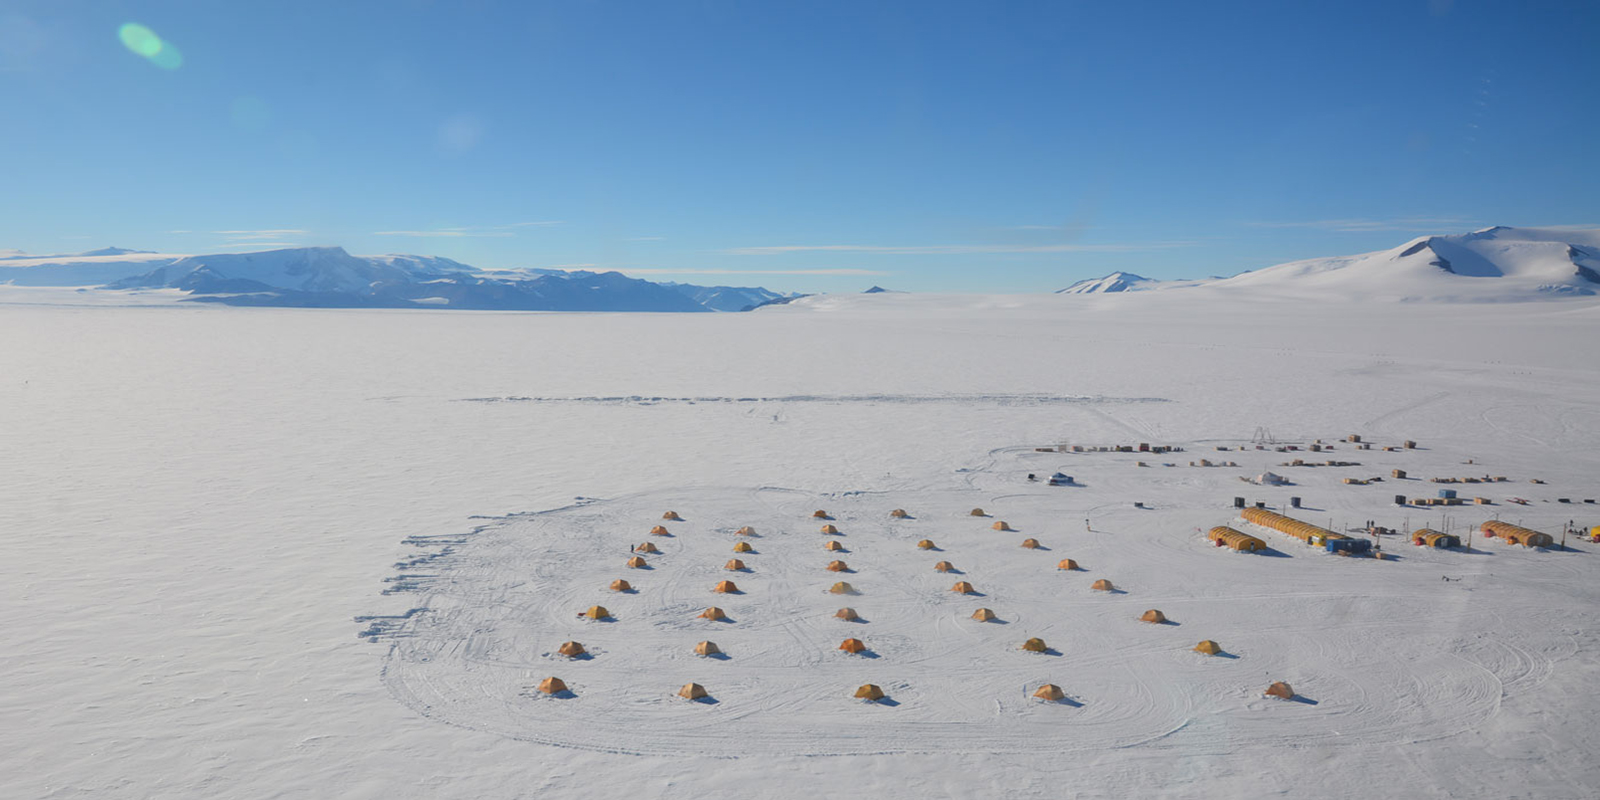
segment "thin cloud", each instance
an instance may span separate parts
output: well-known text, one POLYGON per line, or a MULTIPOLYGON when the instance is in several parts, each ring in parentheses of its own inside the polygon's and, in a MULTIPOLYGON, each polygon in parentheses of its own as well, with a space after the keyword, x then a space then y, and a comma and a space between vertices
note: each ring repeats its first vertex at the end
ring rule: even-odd
POLYGON ((658 241, 663 240, 667 237, 659 236, 636 236, 634 237, 628 237, 625 241, 658 241))
POLYGON ((1254 221, 1243 223, 1252 227, 1325 230, 1337 232, 1424 231, 1466 226, 1476 224, 1474 220, 1458 217, 1407 217, 1390 219, 1365 219, 1359 218, 1304 221, 1254 221))
POLYGON ((633 274, 666 274, 670 275, 689 274, 722 275, 814 275, 837 276, 876 276, 894 274, 890 272, 862 269, 815 269, 769 270, 709 269, 702 268, 680 269, 656 268, 644 268, 640 269, 622 268, 617 271, 633 274))
POLYGON ((501 230, 478 230, 455 228, 457 229, 411 230, 377 231, 371 235, 412 237, 425 238, 507 238, 516 235, 510 232, 501 230))
POLYGON ((400 236, 426 238, 503 238, 514 237, 516 229, 564 225, 564 221, 550 220, 548 221, 531 221, 489 226, 457 226, 423 230, 404 230, 376 231, 371 235, 400 236))
POLYGON ((212 231, 213 234, 226 236, 237 239, 273 239, 284 236, 306 235, 310 231, 303 229, 257 229, 255 230, 228 230, 212 231))
POLYGON ((205 249, 228 250, 267 250, 293 248, 303 246, 298 243, 270 241, 259 242, 255 241, 247 242, 232 241, 216 245, 205 249))
POLYGON ((893 255, 943 255, 1084 252, 1133 252, 1194 246, 1194 242, 1180 241, 1162 242, 1089 244, 1008 245, 1002 244, 960 245, 879 246, 873 245, 797 245, 742 247, 723 250, 724 254, 741 255, 775 255, 805 252, 842 252, 893 255))

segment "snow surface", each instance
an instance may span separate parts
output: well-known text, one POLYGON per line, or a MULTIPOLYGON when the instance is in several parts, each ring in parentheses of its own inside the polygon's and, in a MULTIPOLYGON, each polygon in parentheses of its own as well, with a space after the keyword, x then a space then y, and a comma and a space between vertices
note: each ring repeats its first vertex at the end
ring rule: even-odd
POLYGON ((1589 297, 1487 305, 1257 302, 1187 291, 1078 296, 835 295, 735 315, 567 314, 38 305, 75 295, 4 289, 0 317, 0 447, 4 680, 0 685, 0 797, 412 798, 611 797, 1593 797, 1600 780, 1593 686, 1600 677, 1600 545, 1542 552, 1475 539, 1473 552, 1421 550, 1387 538, 1396 561, 1332 557, 1236 519, 1230 498, 1304 499, 1309 522, 1459 528, 1496 514, 1542 530, 1599 522, 1600 410, 1599 302, 1589 297), (1353 468, 1279 467, 1289 453, 1213 450, 1248 442, 1263 427, 1280 439, 1418 440, 1423 449, 1391 453, 1336 447, 1353 468), (1504 474, 1513 482, 1456 488, 1493 497, 1490 507, 1394 508, 1391 494, 1433 495, 1425 480, 1342 486, 1399 467, 1414 476, 1504 474), (1264 538, 1277 555, 1237 555, 1209 546, 1199 531, 1229 523, 1264 538), (829 574, 813 508, 834 512, 854 575, 829 574), (1172 454, 1040 453, 1035 446, 1148 442, 1188 448, 1172 454), (748 575, 723 573, 739 524, 758 528, 748 575), (624 569, 628 545, 654 538, 664 551, 647 570, 624 569), (572 698, 535 697, 530 686, 549 674, 569 681, 572 698), (1041 681, 1062 685, 1071 702, 1045 705, 1025 695, 1041 681), (846 695, 869 679, 895 704, 863 704, 846 695), (577 663, 547 655, 569 637, 595 652, 577 663), (689 679, 706 685, 716 702, 692 703, 672 696, 689 679), (1237 480, 1272 469, 1297 485, 1255 488, 1237 480), (715 602, 735 619, 715 626, 684 614, 715 602), (668 507, 684 515, 671 537, 646 536, 668 507), (1305 703, 1261 697, 1270 681, 1288 680, 1305 703), (963 512, 979 505, 1018 529, 1003 534, 963 512), (1025 480, 1058 469, 1083 485, 1055 488, 1025 480), (833 648, 853 633, 876 657, 849 657, 833 648), (616 621, 584 623, 574 613, 598 601, 616 621), (1200 638, 1216 639, 1233 659, 1189 653, 1200 638), (845 601, 821 591, 840 576, 862 591, 845 601), (688 648, 715 640, 730 657, 700 660, 688 648), (1026 637, 1041 636, 1059 655, 1018 652, 1026 637), (976 605, 994 607, 1004 626, 967 620, 976 605), (708 591, 725 574, 746 591, 728 598, 708 591), (850 625, 827 615, 848 603, 868 620, 850 625), (964 599, 945 590, 962 578, 986 596, 964 599), (1160 608, 1176 625, 1138 623, 1145 608, 1160 608), (1238 468, 1188 467, 1200 457, 1238 461, 1238 468), (604 590, 618 576, 639 587, 633 596, 604 590), (932 573, 934 558, 952 560, 961 576, 932 573), (925 535, 944 550, 928 555, 910 545, 925 535), (1089 591, 1104 576, 1124 593, 1089 591), (1086 571, 1055 571, 1068 556, 1086 571))

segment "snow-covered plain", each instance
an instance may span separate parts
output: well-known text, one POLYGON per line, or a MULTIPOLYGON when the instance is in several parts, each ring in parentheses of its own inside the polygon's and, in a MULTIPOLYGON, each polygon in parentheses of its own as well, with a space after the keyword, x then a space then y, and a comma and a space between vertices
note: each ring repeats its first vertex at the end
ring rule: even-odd
POLYGON ((1209 546, 1198 531, 1237 521, 1230 500, 1303 497, 1313 523, 1464 526, 1497 514, 1546 531, 1599 521, 1600 431, 1600 304, 1591 298, 1472 305, 1273 301, 1201 291, 1074 296, 824 296, 739 315, 615 315, 48 305, 48 295, 7 289, 0 312, 0 487, 1 572, 0 796, 11 797, 989 797, 1593 797, 1600 786, 1593 686, 1600 677, 1600 545, 1541 552, 1475 539, 1475 552, 1425 551, 1390 538, 1396 561, 1331 557, 1256 528, 1280 556, 1234 555, 1209 546), (1287 453, 1214 450, 1247 442, 1260 427, 1287 441, 1360 434, 1383 445, 1415 438, 1418 451, 1335 450, 1352 468, 1279 468, 1287 453), (1434 510, 1392 507, 1392 494, 1433 495, 1426 481, 1341 485, 1396 468, 1415 476, 1505 474, 1511 483, 1455 487, 1498 504, 1434 510), (1167 455, 1036 453, 1034 446, 1147 442, 1187 447, 1167 455), (833 512, 854 574, 830 574, 814 508, 833 512), (749 574, 722 572, 741 524, 757 528, 749 574), (575 697, 538 698, 530 687, 547 674, 565 678, 575 697), (624 568, 628 545, 656 540, 649 571, 624 568), (1043 681, 1061 685, 1072 702, 1048 706, 1025 695, 1043 681), (680 702, 672 693, 690 679, 708 686, 716 703, 680 702), (870 680, 897 704, 866 705, 846 695, 870 680), (1269 681, 1288 680, 1308 703, 1262 698, 1269 681), (548 655, 569 638, 596 651, 578 663, 548 655), (1270 468, 1296 485, 1260 488, 1237 480, 1270 468), (1056 489, 1025 480, 1061 469, 1084 485, 1056 489), (668 507, 684 515, 669 538, 646 535, 668 507), (729 659, 697 659, 688 649, 703 638, 719 642, 729 659), (615 622, 585 623, 574 614, 594 602, 612 609, 615 622), (1234 659, 1188 652, 1200 638, 1216 639, 1234 659), (735 621, 702 624, 691 613, 714 603, 735 621), (876 657, 850 657, 833 649, 852 634, 876 657), (1028 636, 1042 636, 1060 655, 1018 652, 1028 636), (862 592, 843 600, 822 591, 842 577, 862 592), (978 605, 994 608, 1006 625, 969 621, 978 605), (1161 608, 1176 625, 1138 623, 1145 608, 1161 608), (962 599, 947 588, 968 579, 986 596, 962 599), (728 598, 709 592, 725 576, 746 591, 728 598), (866 623, 832 620, 840 605, 858 608, 866 623), (1238 461, 1238 468, 1187 466, 1197 458, 1238 461), (933 573, 936 559, 951 560, 962 575, 933 573), (1090 591, 1103 576, 1125 593, 1090 591), (638 594, 605 591, 623 576, 638 594), (1068 556, 1086 571, 1054 570, 1068 556))

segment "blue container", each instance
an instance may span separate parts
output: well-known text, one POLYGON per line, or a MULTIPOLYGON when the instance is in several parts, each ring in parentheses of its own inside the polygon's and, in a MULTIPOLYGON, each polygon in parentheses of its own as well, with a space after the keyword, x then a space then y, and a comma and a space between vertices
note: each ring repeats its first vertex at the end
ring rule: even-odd
POLYGON ((1373 543, 1365 539, 1337 539, 1326 541, 1325 550, 1330 553, 1342 551, 1346 551, 1356 554, 1370 552, 1373 543))
POLYGON ((1450 489, 1440 489, 1438 492, 1438 497, 1447 499, 1456 497, 1457 495, 1456 490, 1450 489))

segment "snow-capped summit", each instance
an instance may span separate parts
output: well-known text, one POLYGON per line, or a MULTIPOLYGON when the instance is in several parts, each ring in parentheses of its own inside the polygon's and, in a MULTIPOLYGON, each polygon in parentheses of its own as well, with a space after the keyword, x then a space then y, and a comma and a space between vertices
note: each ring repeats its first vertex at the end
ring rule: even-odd
POLYGON ((1304 260, 1274 266, 1207 284, 1218 289, 1247 288, 1405 299, 1443 299, 1494 300, 1529 299, 1541 295, 1591 295, 1600 292, 1600 231, 1497 227, 1462 234, 1424 236, 1388 250, 1349 256, 1304 260))
POLYGON ((222 282, 226 284, 224 291, 244 291, 268 289, 283 289, 306 292, 338 292, 359 293, 377 281, 411 281, 415 275, 407 268, 418 264, 405 261, 360 258, 349 254, 342 247, 303 247, 248 253, 220 254, 185 257, 141 275, 114 283, 112 288, 179 288, 204 291, 222 282))
POLYGON ((1149 288, 1158 281, 1131 273, 1118 271, 1099 278, 1082 280, 1056 292, 1058 294, 1092 294, 1135 291, 1149 288))

